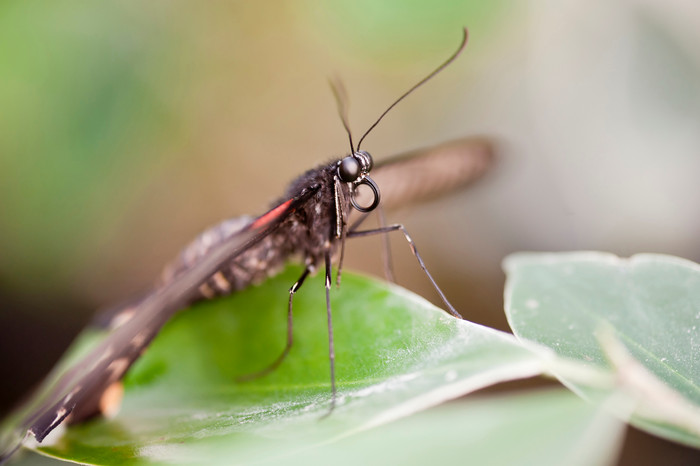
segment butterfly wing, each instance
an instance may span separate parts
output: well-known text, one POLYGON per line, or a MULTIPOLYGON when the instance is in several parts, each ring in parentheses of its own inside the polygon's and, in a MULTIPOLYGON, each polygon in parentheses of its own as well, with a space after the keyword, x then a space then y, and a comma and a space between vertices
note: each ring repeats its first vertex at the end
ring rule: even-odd
POLYGON ((13 416, 9 425, 2 430, 7 432, 0 440, 0 463, 10 457, 30 435, 40 442, 70 416, 72 420, 84 419, 99 412, 100 401, 109 387, 120 380, 131 365, 142 353, 164 324, 177 312, 197 296, 199 286, 226 263, 260 241, 278 228, 285 219, 316 192, 317 187, 312 187, 293 198, 283 203, 244 226, 241 230, 227 237, 217 246, 191 266, 181 271, 164 284, 145 296, 120 308, 120 314, 127 315, 105 338, 67 370, 57 375, 37 392, 39 400, 29 400, 27 415, 13 416))

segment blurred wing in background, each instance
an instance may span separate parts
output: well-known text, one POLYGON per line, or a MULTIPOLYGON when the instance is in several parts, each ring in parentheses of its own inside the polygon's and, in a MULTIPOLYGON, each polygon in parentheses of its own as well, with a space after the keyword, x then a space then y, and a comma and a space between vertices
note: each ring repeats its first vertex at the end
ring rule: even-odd
MULTIPOLYGON (((437 198, 464 187, 480 178, 493 163, 493 144, 486 138, 465 138, 448 142, 429 148, 412 151, 377 163, 373 170, 373 177, 381 188, 382 196, 381 206, 387 209, 394 209, 437 198)), ((361 202, 369 202, 362 198, 361 202)))

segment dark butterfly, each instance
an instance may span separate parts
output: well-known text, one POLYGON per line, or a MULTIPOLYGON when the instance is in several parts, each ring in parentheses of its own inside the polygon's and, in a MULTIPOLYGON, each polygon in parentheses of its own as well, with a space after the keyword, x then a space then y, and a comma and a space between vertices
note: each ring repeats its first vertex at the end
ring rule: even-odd
POLYGON ((335 88, 342 120, 350 139, 352 154, 308 171, 293 181, 282 198, 266 213, 256 218, 242 217, 225 221, 205 231, 188 246, 174 263, 167 267, 160 282, 147 294, 100 315, 100 322, 111 329, 109 335, 95 348, 70 368, 40 388, 38 400, 10 430, 9 439, 2 439, 0 463, 10 457, 28 437, 34 437, 39 443, 62 422, 78 422, 104 412, 115 387, 135 360, 140 356, 165 323, 178 311, 199 300, 235 292, 272 275, 292 256, 301 256, 305 267, 303 273, 290 289, 287 344, 283 353, 270 367, 250 377, 258 377, 272 370, 284 359, 292 345, 292 297, 307 277, 321 265, 325 266, 325 285, 329 332, 332 408, 335 402, 335 383, 330 298, 332 260, 339 251, 338 274, 339 281, 345 239, 399 230, 403 233, 421 266, 453 315, 461 317, 448 302, 428 272, 411 239, 402 225, 390 225, 368 230, 358 230, 363 219, 380 204, 379 184, 383 185, 384 205, 390 207, 444 193, 479 177, 488 165, 491 157, 490 146, 486 141, 475 139, 457 141, 374 165, 371 155, 359 149, 363 139, 393 106, 453 61, 466 45, 466 29, 460 47, 448 60, 395 101, 366 132, 354 148, 339 88, 335 88), (352 208, 363 215, 350 226, 348 220, 352 208), (368 176, 371 170, 379 183, 368 176), (360 194, 361 185, 369 189, 360 194))

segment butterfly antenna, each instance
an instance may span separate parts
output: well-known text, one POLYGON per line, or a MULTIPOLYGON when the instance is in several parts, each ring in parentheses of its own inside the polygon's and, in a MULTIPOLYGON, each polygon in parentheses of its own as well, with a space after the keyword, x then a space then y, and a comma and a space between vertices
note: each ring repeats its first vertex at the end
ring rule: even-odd
POLYGON ((337 77, 328 80, 336 101, 337 109, 343 125, 348 135, 351 149, 351 154, 354 154, 355 152, 352 136, 348 121, 348 100, 345 88, 341 80, 337 77))
POLYGON ((444 62, 437 68, 403 94, 387 108, 362 136, 359 141, 357 147, 358 152, 363 140, 379 123, 387 113, 391 110, 401 101, 419 87, 431 79, 454 61, 464 49, 468 40, 468 31, 465 27, 463 30, 463 38, 461 43, 457 50, 444 62))

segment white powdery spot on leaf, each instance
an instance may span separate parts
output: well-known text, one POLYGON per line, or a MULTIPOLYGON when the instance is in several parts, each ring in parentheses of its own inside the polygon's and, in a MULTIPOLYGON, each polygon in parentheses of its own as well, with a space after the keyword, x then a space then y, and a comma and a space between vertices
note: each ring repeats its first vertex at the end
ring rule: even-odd
POLYGON ((155 445, 149 445, 139 448, 137 452, 137 456, 155 462, 182 463, 188 463, 197 460, 192 454, 188 455, 189 450, 181 445, 177 444, 157 444, 155 445))
POLYGON ((445 377, 444 377, 446 382, 451 382, 457 379, 458 375, 457 371, 453 370, 450 370, 445 373, 445 377))
POLYGON ((407 374, 404 374, 376 384, 355 391, 348 396, 358 398, 365 397, 379 393, 382 393, 402 386, 407 382, 420 377, 420 373, 411 373, 407 374))

